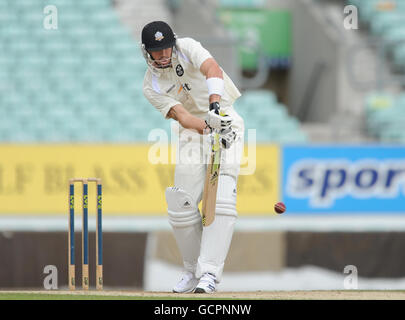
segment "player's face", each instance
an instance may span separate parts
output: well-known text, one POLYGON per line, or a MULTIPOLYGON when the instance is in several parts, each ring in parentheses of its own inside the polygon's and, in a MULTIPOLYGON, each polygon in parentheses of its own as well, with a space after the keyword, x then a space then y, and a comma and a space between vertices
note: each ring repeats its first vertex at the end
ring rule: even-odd
POLYGON ((150 52, 150 54, 154 61, 155 67, 160 68, 166 68, 170 66, 171 64, 172 48, 168 48, 158 51, 150 52))

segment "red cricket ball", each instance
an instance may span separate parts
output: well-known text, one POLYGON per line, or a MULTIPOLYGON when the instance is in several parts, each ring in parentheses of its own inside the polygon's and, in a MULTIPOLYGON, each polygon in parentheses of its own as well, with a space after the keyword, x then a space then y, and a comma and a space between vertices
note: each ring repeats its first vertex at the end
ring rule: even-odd
POLYGON ((275 211, 279 214, 283 213, 284 211, 285 213, 286 208, 284 204, 285 203, 279 202, 275 204, 274 207, 275 211))

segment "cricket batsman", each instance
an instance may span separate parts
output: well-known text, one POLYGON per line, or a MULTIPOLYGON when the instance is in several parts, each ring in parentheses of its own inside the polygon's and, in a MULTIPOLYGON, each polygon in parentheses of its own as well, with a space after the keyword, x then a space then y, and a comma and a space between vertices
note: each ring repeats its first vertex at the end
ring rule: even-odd
POLYGON ((198 151, 205 154, 211 149, 206 144, 213 140, 205 138, 212 136, 213 132, 219 133, 222 151, 215 206, 215 219, 209 226, 203 226, 199 206, 202 199, 207 165, 206 161, 177 161, 174 176, 174 186, 167 188, 165 193, 168 210, 168 216, 184 265, 184 272, 180 281, 173 287, 173 292, 182 293, 192 292, 197 293, 214 293, 221 278, 231 241, 237 216, 236 203, 237 178, 239 173, 243 144, 244 123, 233 107, 234 101, 242 95, 232 81, 208 51, 198 42, 191 38, 178 38, 167 23, 160 21, 154 21, 144 26, 141 36, 141 47, 148 66, 144 79, 143 92, 148 101, 167 119, 175 119, 179 124, 178 155, 187 146, 190 131, 194 132, 200 139, 198 151))

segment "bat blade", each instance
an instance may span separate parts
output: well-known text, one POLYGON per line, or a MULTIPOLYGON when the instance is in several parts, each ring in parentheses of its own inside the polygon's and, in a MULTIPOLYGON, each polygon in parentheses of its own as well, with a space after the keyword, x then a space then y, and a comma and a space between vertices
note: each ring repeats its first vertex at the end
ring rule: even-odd
POLYGON ((206 174, 203 194, 202 211, 202 222, 203 226, 209 226, 213 222, 215 218, 216 198, 217 194, 218 182, 220 170, 220 163, 221 153, 219 133, 215 133, 211 151, 210 160, 208 165, 206 174))

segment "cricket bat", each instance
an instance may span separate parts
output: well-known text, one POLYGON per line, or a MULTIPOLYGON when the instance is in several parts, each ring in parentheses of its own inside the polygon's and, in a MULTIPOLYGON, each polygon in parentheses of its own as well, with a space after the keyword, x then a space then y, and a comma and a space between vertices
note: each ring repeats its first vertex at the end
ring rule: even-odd
POLYGON ((202 222, 203 226, 209 226, 213 222, 215 218, 216 200, 220 168, 221 150, 220 137, 218 132, 213 132, 213 139, 211 145, 211 151, 205 179, 203 195, 202 204, 202 222))

